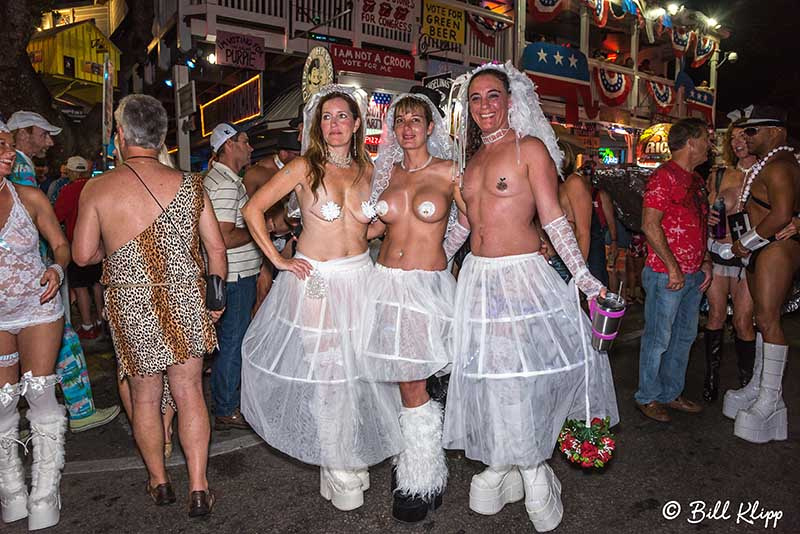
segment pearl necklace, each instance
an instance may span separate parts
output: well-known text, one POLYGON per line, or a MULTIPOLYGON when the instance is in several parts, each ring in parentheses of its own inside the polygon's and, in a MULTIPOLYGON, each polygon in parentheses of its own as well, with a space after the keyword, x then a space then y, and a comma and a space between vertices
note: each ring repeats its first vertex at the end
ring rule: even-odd
POLYGON ((510 128, 506 128, 504 129, 500 129, 490 134, 486 135, 481 135, 481 139, 484 144, 491 144, 498 141, 504 137, 510 130, 510 128))
POLYGON ((774 155, 781 151, 795 152, 793 147, 784 145, 777 147, 772 150, 762 159, 758 161, 752 166, 747 174, 745 184, 740 197, 739 202, 741 206, 744 206, 749 198, 752 184, 763 168, 774 155))
POLYGON ((754 167, 755 163, 754 164, 746 168, 739 164, 737 164, 736 169, 741 172, 745 174, 746 174, 754 167))
POLYGON ((409 173, 413 173, 422 170, 428 166, 431 162, 433 158, 433 155, 429 155, 429 156, 425 163, 421 166, 415 168, 411 168, 411 169, 406 168, 404 160, 401 160, 400 165, 403 170, 409 173))
POLYGON ((352 157, 349 153, 345 156, 340 156, 334 152, 328 151, 326 157, 327 161, 331 163, 335 166, 339 168, 347 168, 351 165, 352 157))

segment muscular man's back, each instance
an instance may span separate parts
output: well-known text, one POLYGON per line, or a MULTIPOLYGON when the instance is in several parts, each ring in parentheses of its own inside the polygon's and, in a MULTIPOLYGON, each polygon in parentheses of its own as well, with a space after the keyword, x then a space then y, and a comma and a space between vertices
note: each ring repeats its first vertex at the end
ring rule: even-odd
POLYGON ((540 246, 540 239, 533 222, 536 211, 534 197, 527 174, 527 167, 518 163, 516 142, 512 134, 492 145, 483 146, 471 159, 465 172, 461 194, 467 206, 467 216, 472 230, 470 243, 472 252, 477 256, 494 257, 537 252, 540 246))

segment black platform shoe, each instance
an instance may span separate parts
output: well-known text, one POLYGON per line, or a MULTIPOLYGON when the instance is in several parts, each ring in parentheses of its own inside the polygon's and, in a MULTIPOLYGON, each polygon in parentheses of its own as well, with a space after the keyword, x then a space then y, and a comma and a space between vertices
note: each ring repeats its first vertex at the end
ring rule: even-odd
POLYGON ((438 494, 429 501, 418 496, 410 496, 396 490, 397 486, 396 479, 396 468, 392 467, 391 487, 393 498, 392 517, 397 520, 406 523, 415 523, 423 521, 427 516, 428 512, 436 510, 442 503, 442 493, 438 494))
POLYGON ((706 350, 706 368, 703 386, 703 397, 705 401, 710 402, 716 401, 718 397, 719 375, 719 370, 722 353, 723 334, 725 330, 721 329, 719 330, 705 330, 706 350))
POLYGON ((432 376, 427 379, 426 384, 426 390, 430 398, 438 402, 442 405, 442 410, 445 407, 447 394, 449 386, 450 374, 447 374, 442 376, 432 376))

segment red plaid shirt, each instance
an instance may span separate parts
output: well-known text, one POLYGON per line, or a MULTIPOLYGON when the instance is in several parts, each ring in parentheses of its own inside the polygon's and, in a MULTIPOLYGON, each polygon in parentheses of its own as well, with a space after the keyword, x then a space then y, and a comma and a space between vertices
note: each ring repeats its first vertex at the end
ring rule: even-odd
MULTIPOLYGON (((694 273, 700 269, 706 250, 708 204, 704 181, 698 174, 688 172, 670 160, 655 171, 648 182, 644 196, 643 206, 664 212, 661 223, 668 245, 684 274, 694 273)), ((665 264, 650 246, 646 264, 656 272, 667 272, 665 264)))

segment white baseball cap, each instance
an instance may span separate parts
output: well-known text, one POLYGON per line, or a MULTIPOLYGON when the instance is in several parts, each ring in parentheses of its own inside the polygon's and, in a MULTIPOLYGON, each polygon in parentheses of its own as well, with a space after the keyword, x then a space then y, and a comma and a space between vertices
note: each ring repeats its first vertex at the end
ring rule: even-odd
POLYGON ((10 133, 10 129, 7 126, 5 122, 3 122, 0 118, 0 133, 10 133))
POLYGON ((46 119, 37 113, 28 111, 18 111, 12 114, 8 122, 7 127, 12 131, 32 126, 36 126, 48 132, 53 135, 57 135, 61 133, 62 129, 49 123, 46 119))
POLYGON ((217 152, 227 140, 237 135, 240 132, 236 128, 226 123, 219 123, 213 130, 210 139, 210 144, 213 152, 217 152))
POLYGON ((80 156, 71 156, 67 161, 66 165, 68 170, 78 172, 85 172, 90 170, 90 166, 87 160, 80 156))

